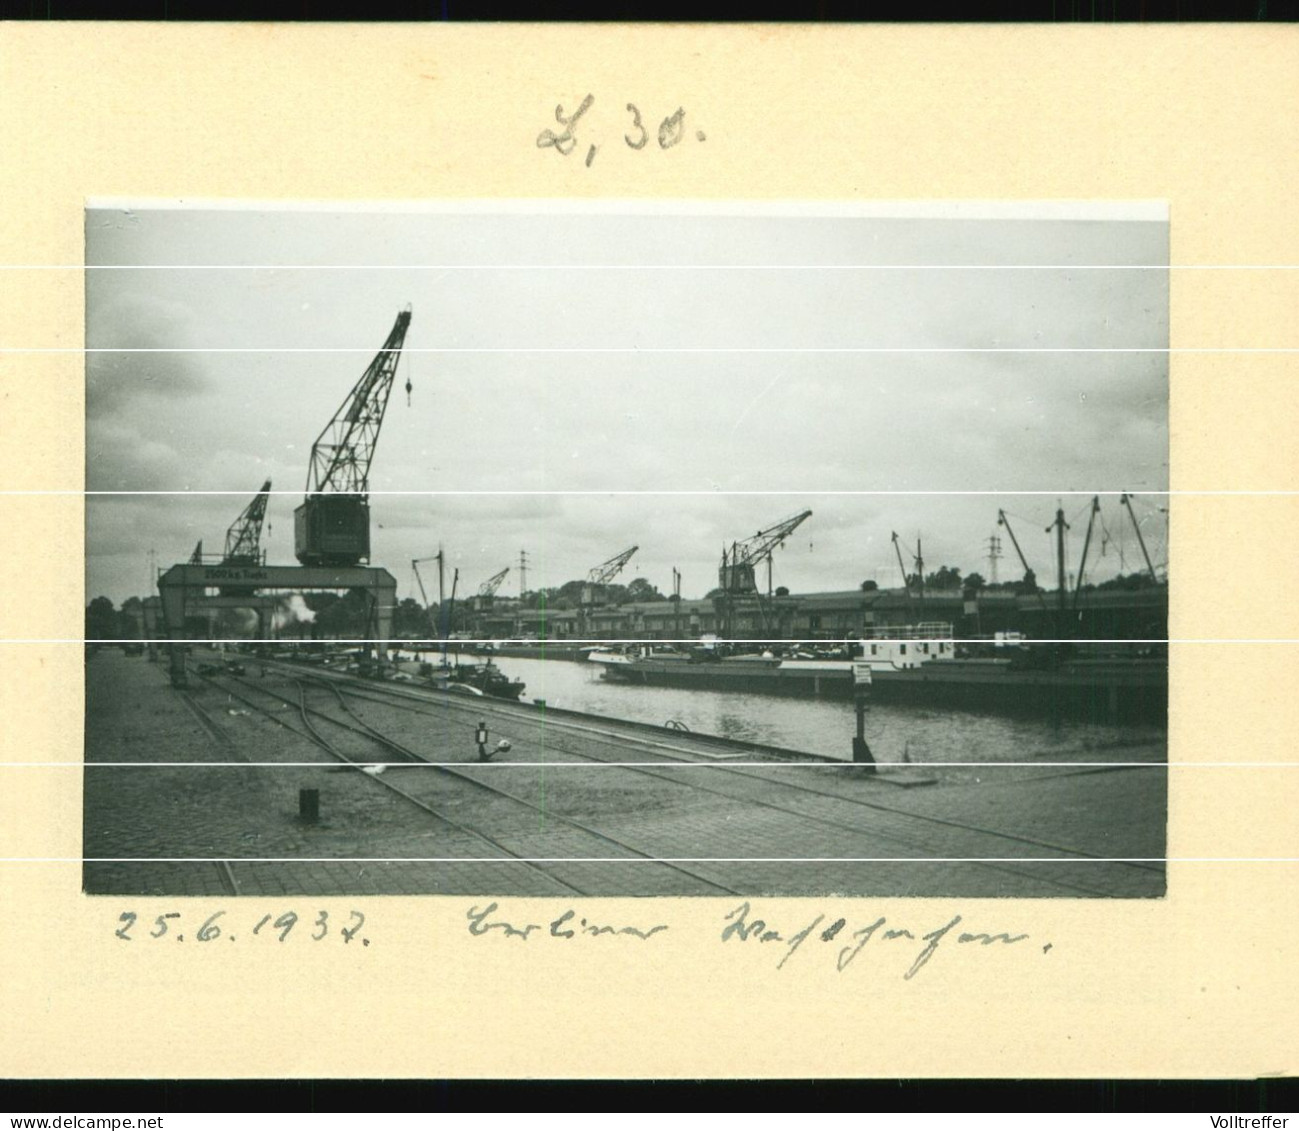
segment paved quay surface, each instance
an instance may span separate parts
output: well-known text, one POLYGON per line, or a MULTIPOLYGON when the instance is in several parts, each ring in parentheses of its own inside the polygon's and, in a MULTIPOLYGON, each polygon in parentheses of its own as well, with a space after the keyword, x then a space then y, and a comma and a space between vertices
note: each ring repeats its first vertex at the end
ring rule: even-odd
POLYGON ((165 666, 105 649, 87 662, 84 881, 88 893, 186 896, 404 894, 655 896, 674 895, 867 895, 1063 897, 1156 897, 1164 894, 1167 767, 990 766, 976 781, 915 785, 923 770, 884 768, 876 776, 819 761, 772 761, 738 744, 728 751, 683 733, 658 734, 609 720, 552 716, 537 707, 415 689, 410 685, 338 683, 351 716, 316 672, 267 669, 246 658, 246 676, 193 677, 186 693, 170 688, 165 666), (478 763, 473 731, 480 720, 512 746, 488 764, 478 763), (299 820, 299 790, 319 791, 320 821, 299 820), (413 766, 364 731, 363 723, 427 761, 413 766), (316 731, 336 748, 330 754, 308 736, 298 707, 304 696, 316 731))

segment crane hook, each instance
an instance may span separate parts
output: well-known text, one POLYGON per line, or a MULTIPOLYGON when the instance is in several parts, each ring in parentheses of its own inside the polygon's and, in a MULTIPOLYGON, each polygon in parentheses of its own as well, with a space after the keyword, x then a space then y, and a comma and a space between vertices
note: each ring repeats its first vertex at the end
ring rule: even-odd
POLYGON ((407 398, 408 408, 411 404, 411 394, 413 386, 409 375, 408 375, 405 387, 407 398))

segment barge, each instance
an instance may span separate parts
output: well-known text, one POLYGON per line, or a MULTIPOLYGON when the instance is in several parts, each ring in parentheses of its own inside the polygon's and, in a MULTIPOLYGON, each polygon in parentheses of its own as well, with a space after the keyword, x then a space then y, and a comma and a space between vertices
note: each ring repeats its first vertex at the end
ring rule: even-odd
MULTIPOLYGON (((873 702, 1089 719, 1097 722, 1138 721, 1167 725, 1168 670, 1166 657, 1065 658, 1052 651, 1005 659, 956 659, 944 642, 929 642, 930 653, 905 664, 892 662, 900 657, 865 657, 871 669, 870 696, 873 702)), ((605 661, 605 679, 635 685, 848 700, 855 696, 854 662, 860 670, 864 657, 835 659, 783 657, 770 654, 720 657, 664 652, 605 661)), ((593 663, 603 658, 592 654, 593 663)))

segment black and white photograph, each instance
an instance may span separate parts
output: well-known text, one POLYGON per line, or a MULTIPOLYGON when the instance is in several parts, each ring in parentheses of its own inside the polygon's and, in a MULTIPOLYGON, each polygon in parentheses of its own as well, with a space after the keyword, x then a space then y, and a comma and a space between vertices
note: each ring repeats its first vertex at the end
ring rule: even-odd
POLYGON ((373 203, 103 199, 87 202, 84 892, 93 895, 816 896, 1154 899, 1167 896, 1169 519, 1169 212, 1161 201, 805 203, 373 203))

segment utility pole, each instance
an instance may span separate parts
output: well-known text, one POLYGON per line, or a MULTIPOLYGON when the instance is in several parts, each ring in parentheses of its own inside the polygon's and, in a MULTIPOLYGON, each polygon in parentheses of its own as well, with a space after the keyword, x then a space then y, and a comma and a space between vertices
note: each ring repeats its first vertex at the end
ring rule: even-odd
POLYGON ((989 579, 990 584, 994 585, 999 583, 998 570, 998 560, 1002 556, 1000 538, 994 533, 989 536, 988 543, 989 579))
POLYGON ((1054 523, 1046 528, 1046 533, 1056 530, 1057 570, 1057 639, 1062 639, 1064 635, 1066 612, 1066 583, 1064 533, 1069 527, 1065 520, 1062 507, 1058 507, 1054 523))
POLYGON ((1078 612, 1081 591, 1084 582, 1087 559, 1095 521, 1100 512, 1099 496, 1094 496, 1092 502, 1082 553, 1079 570, 1074 588, 1073 603, 1075 613, 1078 612))
POLYGON ((445 640, 447 633, 445 618, 444 557, 443 547, 439 543, 439 550, 436 556, 438 566, 439 620, 439 635, 445 640))
POLYGON ((672 571, 673 579, 673 598, 675 606, 675 625, 674 634, 677 640, 681 640, 681 574, 677 568, 673 567, 672 571))

